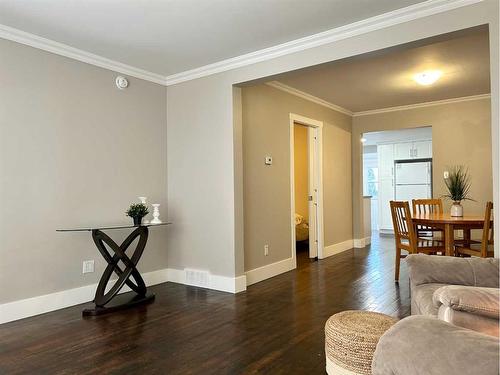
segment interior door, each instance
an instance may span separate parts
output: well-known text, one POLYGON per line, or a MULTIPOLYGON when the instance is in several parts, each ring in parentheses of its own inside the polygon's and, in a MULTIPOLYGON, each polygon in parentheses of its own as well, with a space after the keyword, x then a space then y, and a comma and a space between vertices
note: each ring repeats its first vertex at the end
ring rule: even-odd
POLYGON ((309 197, 309 258, 315 258, 318 256, 318 184, 319 180, 318 161, 318 143, 317 128, 308 127, 308 144, 309 148, 308 152, 309 172, 309 197))

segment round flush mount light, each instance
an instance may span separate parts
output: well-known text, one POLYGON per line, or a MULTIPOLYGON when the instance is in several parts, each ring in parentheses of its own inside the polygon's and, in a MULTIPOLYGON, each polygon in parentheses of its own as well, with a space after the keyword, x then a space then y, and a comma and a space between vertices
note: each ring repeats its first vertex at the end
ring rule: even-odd
POLYGON ((428 71, 421 72, 414 75, 413 78, 418 84, 425 86, 431 85, 437 81, 442 75, 442 72, 438 70, 426 70, 428 71))
POLYGON ((117 87, 122 90, 128 87, 129 83, 127 79, 126 78, 122 76, 118 76, 115 81, 117 87))

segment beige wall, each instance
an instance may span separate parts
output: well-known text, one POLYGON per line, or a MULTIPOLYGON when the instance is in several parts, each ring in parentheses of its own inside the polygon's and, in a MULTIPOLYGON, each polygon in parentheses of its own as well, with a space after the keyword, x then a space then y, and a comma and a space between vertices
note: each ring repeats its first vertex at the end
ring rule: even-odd
MULTIPOLYGON (((459 165, 464 165, 468 167, 471 175, 472 183, 470 194, 478 202, 464 201, 464 210, 468 213, 484 213, 485 203, 493 199, 492 159, 491 124, 491 110, 490 99, 482 99, 457 103, 432 106, 421 108, 354 117, 353 122, 353 207, 355 211, 361 209, 362 197, 362 162, 360 137, 362 133, 375 131, 432 126, 433 152, 433 195, 438 198, 447 192, 443 178, 443 173, 448 166, 459 165)), ((354 222, 354 232, 359 231, 361 221, 359 215, 354 222)), ((445 200, 445 210, 449 209, 451 203, 445 200)))
POLYGON ((294 171, 295 205, 295 212, 303 216, 308 221, 309 214, 308 205, 308 178, 309 180, 308 171, 308 131, 307 127, 295 124, 294 129, 294 171))
MULTIPOLYGON (((128 90, 117 90, 114 81, 117 73, 12 42, 0 39, 0 193, 3 200, 0 219, 0 303, 12 301, 97 283, 105 264, 93 243, 89 232, 71 233, 57 233, 55 228, 130 222, 124 215, 126 207, 140 195, 149 196, 149 201, 161 203, 162 218, 166 218, 166 87, 132 78, 128 90), (82 260, 95 259, 95 273, 82 275, 82 260)), ((150 239, 139 268, 143 272, 166 268, 166 228, 157 228, 150 231, 150 239)), ((123 238, 127 231, 114 231, 111 236, 118 239, 123 238)))
MULTIPOLYGON (((233 96, 234 85, 305 67, 332 61, 482 24, 489 24, 492 95, 492 134, 495 146, 493 175, 495 183, 495 204, 500 204, 499 185, 498 181, 500 160, 498 149, 500 142, 498 88, 499 77, 498 0, 487 0, 450 11, 406 21, 402 23, 340 39, 312 48, 298 52, 173 85, 167 87, 167 143, 169 216, 176 222, 175 229, 168 232, 168 258, 169 266, 180 269, 187 267, 205 269, 216 275, 235 277, 243 274, 243 252, 238 243, 243 234, 235 235, 235 231, 242 230, 241 217, 235 213, 242 199, 239 165, 235 155, 240 149, 241 122, 235 121, 235 115, 239 112, 238 105, 233 96)), ((500 220, 496 220, 496 232, 500 232, 500 220)), ((352 212, 359 217, 360 213, 352 212)))
POLYGON ((250 270, 291 257, 290 194, 290 131, 289 114, 293 113, 324 122, 323 133, 323 163, 324 227, 325 246, 331 245, 352 239, 351 172, 351 132, 351 117, 263 84, 242 89, 243 126, 244 226, 245 270, 250 270), (265 166, 264 159, 267 154, 273 156, 273 166, 265 166), (269 256, 264 256, 264 244, 269 244, 269 256))

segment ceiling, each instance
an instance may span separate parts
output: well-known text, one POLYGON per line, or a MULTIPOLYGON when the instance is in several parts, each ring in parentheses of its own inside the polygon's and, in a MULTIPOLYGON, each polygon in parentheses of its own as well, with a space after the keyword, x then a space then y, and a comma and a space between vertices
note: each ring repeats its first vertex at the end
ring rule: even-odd
POLYGON ((21 0, 0 0, 0 24, 18 29, 147 71, 167 76, 334 28, 417 3, 423 0, 205 0, 39 0, 35 1, 21 0))
POLYGON ((419 128, 405 129, 389 131, 371 132, 362 134, 365 139, 364 146, 370 146, 385 142, 401 142, 418 140, 427 139, 432 139, 432 127, 421 127, 419 128))
POLYGON ((289 73, 272 78, 281 83, 353 112, 372 110, 490 93, 489 39, 487 27, 478 27, 434 39, 401 46, 372 54, 367 54, 289 73), (422 86, 413 81, 413 75, 419 72, 436 69, 441 70, 443 74, 437 82, 430 86, 422 86))

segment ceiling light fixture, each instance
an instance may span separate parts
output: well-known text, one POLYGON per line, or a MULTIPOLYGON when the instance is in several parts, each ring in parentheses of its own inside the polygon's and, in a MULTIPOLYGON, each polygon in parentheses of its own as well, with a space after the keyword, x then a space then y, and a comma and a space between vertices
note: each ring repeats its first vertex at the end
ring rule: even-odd
POLYGON ((412 78, 419 84, 425 86, 431 85, 437 81, 441 76, 442 72, 438 70, 428 70, 423 72, 415 74, 412 78))

